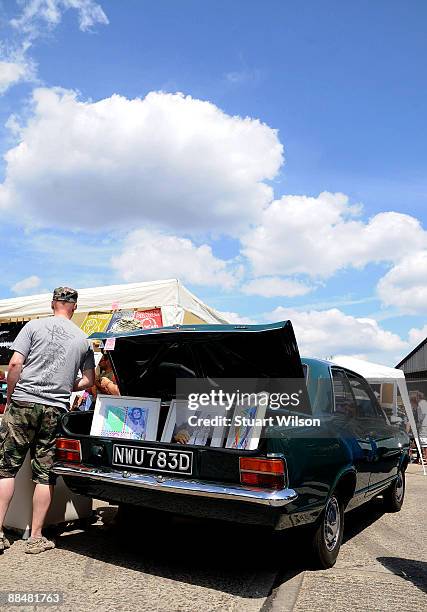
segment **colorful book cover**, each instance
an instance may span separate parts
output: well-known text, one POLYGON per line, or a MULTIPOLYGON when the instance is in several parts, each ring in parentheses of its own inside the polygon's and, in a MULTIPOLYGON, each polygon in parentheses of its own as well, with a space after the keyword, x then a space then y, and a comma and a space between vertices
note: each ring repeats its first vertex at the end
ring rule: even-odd
POLYGON ((112 312, 89 312, 86 316, 81 326, 82 331, 84 331, 88 336, 94 333, 101 333, 105 331, 112 318, 112 312))
POLYGON ((120 310, 113 313, 110 321, 106 330, 109 333, 124 331, 122 328, 128 319, 132 320, 134 317, 134 310, 120 310))
POLYGON ((138 320, 142 329, 148 329, 162 327, 163 325, 162 315, 161 308, 155 308, 155 309, 140 311, 136 311, 134 314, 134 318, 138 320))

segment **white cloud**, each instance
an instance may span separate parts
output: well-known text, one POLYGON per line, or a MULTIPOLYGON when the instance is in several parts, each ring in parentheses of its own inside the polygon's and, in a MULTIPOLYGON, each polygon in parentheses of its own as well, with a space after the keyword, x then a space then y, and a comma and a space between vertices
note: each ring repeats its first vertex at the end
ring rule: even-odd
POLYGON ((250 325, 260 323, 254 319, 249 317, 243 316, 235 312, 219 311, 220 315, 231 324, 250 325))
POLYGON ((242 287, 242 292, 248 295, 257 295, 265 297, 294 297, 304 295, 313 290, 314 288, 296 280, 276 277, 263 277, 259 278, 256 278, 250 281, 242 287))
POLYGON ((427 245, 427 234, 422 228, 418 220, 411 216, 394 212, 385 212, 377 214, 367 222, 360 220, 361 206, 351 206, 348 198, 345 194, 323 192, 318 197, 298 196, 285 196, 273 202, 263 211, 260 224, 242 237, 243 253, 250 259, 255 275, 294 274, 305 274, 311 277, 329 277, 341 268, 350 267, 361 268, 369 262, 394 262, 417 249, 427 245))
POLYGON ((5 61, 0 61, 0 94, 2 94, 11 86, 19 82, 20 81, 25 80, 28 74, 28 66, 22 63, 5 61))
POLYGON ((5 45, 0 44, 0 95, 4 94, 11 86, 23 81, 30 81, 35 79, 36 67, 35 62, 27 57, 26 53, 28 49, 28 45, 24 43, 21 47, 17 47, 12 51, 7 49, 5 45))
POLYGON ((112 259, 113 266, 124 280, 131 282, 171 278, 176 278, 195 285, 231 287, 237 282, 236 274, 229 270, 228 262, 214 257, 211 247, 205 244, 197 247, 191 240, 144 229, 140 229, 132 232, 127 236, 122 253, 112 259))
POLYGON ((80 102, 75 92, 42 88, 34 91, 34 114, 20 129, 20 143, 6 153, 6 180, 0 187, 0 207, 8 207, 21 215, 44 224, 102 228, 109 227, 127 227, 138 222, 152 222, 182 229, 187 233, 192 230, 215 231, 221 229, 232 232, 256 219, 272 197, 272 189, 263 181, 274 177, 283 161, 282 148, 275 131, 257 120, 227 115, 211 103, 180 94, 150 93, 143 99, 130 100, 118 95, 96 102, 80 102))
POLYGON ((303 312, 279 307, 265 316, 269 321, 277 321, 290 319, 293 325, 301 354, 322 358, 338 354, 357 355, 388 354, 394 361, 394 353, 408 349, 408 344, 397 335, 380 327, 375 319, 350 316, 335 308, 321 311, 314 310, 303 312))
POLYGON ((405 257, 388 271, 378 284, 377 289, 378 294, 383 303, 388 306, 394 306, 404 313, 416 313, 425 314, 427 307, 427 250, 421 250, 405 257))
POLYGON ((109 23, 108 19, 100 5, 93 0, 30 0, 25 3, 21 16, 11 20, 11 25, 21 32, 32 38, 37 37, 40 33, 40 29, 44 24, 50 29, 55 28, 61 21, 63 12, 70 9, 74 9, 78 12, 79 26, 82 31, 86 31, 97 24, 101 24, 105 25, 109 23))
POLYGON ((79 26, 82 31, 87 31, 97 24, 108 24, 108 20, 100 5, 92 0, 18 0, 19 4, 24 5, 20 16, 11 20, 10 24, 17 32, 14 38, 14 42, 6 41, 0 44, 0 96, 12 86, 23 81, 34 81, 36 77, 36 64, 29 54, 29 50, 36 39, 46 30, 53 30, 60 22, 64 11, 71 9, 78 11, 79 26))
POLYGON ((420 328, 411 328, 408 335, 409 337, 409 341, 410 345, 414 348, 423 341, 427 338, 427 324, 420 328))
POLYGON ((41 279, 35 275, 27 277, 16 283, 10 288, 12 292, 18 295, 27 293, 31 293, 35 289, 39 288, 41 283, 41 279))

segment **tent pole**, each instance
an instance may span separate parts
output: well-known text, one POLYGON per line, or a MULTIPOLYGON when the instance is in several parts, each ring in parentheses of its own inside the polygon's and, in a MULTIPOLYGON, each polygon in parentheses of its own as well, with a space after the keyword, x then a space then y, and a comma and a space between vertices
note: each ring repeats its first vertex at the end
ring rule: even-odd
POLYGON ((406 412, 414 437, 417 448, 420 455, 424 476, 427 476, 426 464, 425 464, 422 451, 420 440, 418 432, 416 425, 415 419, 410 401, 405 379, 397 379, 397 385, 399 389, 405 408, 406 412), (403 382, 403 384, 399 383, 403 382))

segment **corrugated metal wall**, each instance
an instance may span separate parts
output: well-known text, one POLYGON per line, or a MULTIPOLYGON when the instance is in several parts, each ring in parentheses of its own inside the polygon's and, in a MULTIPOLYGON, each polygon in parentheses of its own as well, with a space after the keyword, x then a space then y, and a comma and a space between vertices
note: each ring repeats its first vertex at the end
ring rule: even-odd
POLYGON ((418 351, 408 358, 400 367, 405 373, 411 373, 425 371, 427 370, 427 343, 420 347, 418 351))

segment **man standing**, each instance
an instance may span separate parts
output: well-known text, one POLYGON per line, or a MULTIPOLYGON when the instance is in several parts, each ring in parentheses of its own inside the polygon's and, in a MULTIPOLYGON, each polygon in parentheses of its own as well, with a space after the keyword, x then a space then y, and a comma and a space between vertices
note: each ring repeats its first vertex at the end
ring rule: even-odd
POLYGON ((70 392, 84 390, 94 384, 94 355, 86 336, 71 320, 77 305, 77 291, 66 287, 60 287, 54 290, 52 304, 54 316, 30 321, 23 327, 10 348, 14 351, 9 364, 7 383, 7 406, 0 430, 0 552, 10 547, 3 533, 3 521, 14 492, 14 479, 30 449, 33 480, 36 484, 34 492, 31 536, 26 545, 26 553, 39 553, 55 547, 54 543, 42 536, 42 529, 53 495, 54 476, 50 472, 54 459, 56 434, 60 416, 69 408, 70 392), (81 378, 77 378, 79 370, 82 374, 81 378))
POLYGON ((417 408, 418 424, 418 432, 420 440, 421 448, 423 455, 423 459, 426 464, 427 462, 427 402, 425 398, 423 393, 419 393, 419 399, 417 408))

